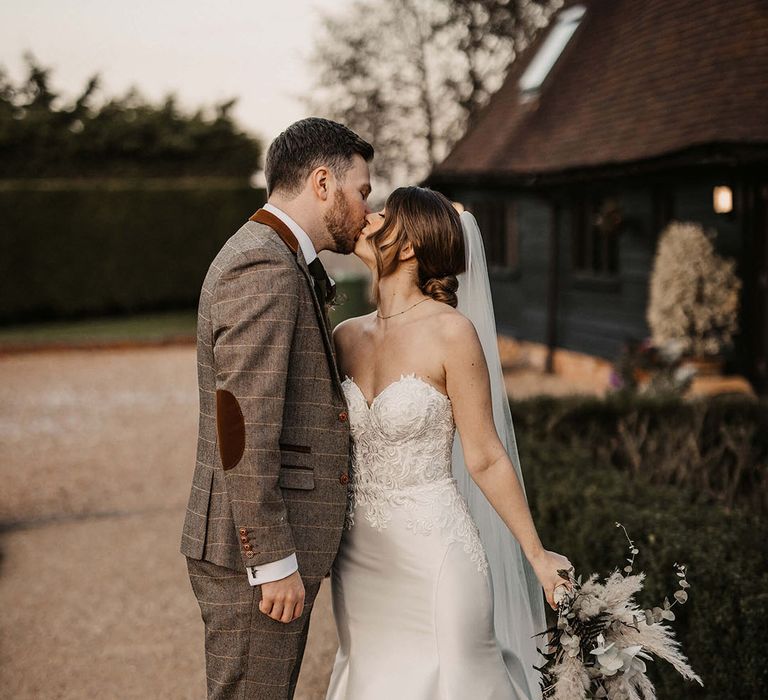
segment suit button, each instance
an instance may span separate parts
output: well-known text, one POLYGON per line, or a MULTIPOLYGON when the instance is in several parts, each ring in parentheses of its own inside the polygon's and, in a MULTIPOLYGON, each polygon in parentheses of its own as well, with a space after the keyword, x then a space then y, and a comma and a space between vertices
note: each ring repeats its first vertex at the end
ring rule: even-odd
POLYGON ((239 532, 241 535, 245 535, 247 531, 246 530, 245 528, 241 528, 240 527, 239 532))
POLYGON ((254 556, 254 552, 252 551, 246 551, 245 554, 246 557, 250 558, 254 556))
POLYGON ((243 546, 245 550, 249 550, 251 549, 251 545, 247 543, 243 545, 243 546))
POLYGON ((241 542, 246 543, 248 542, 248 540, 247 536, 244 535, 240 537, 241 542))
POLYGON ((346 485, 349 481, 349 477, 347 473, 342 473, 339 479, 339 480, 342 485, 346 485))
POLYGON ((347 420, 348 416, 346 411, 343 411, 339 413, 338 417, 339 421, 344 422, 347 420))

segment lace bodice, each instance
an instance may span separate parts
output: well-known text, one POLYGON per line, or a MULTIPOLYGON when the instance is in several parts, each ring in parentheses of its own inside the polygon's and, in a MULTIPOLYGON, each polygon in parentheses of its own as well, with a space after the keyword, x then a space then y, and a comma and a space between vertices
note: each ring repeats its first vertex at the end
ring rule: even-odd
POLYGON ((390 384, 374 398, 370 407, 358 386, 352 379, 346 378, 344 382, 350 413, 350 427, 355 485, 359 488, 378 486, 391 489, 400 489, 429 483, 451 476, 451 453, 455 431, 450 399, 425 381, 412 375, 404 376, 390 384))
POLYGON ((361 506, 366 519, 371 525, 380 529, 387 527, 393 507, 407 507, 410 514, 408 527, 417 533, 427 534, 438 526, 451 540, 464 542, 464 548, 482 571, 487 571, 487 564, 477 529, 452 476, 451 459, 455 430, 451 401, 448 397, 423 379, 409 374, 390 384, 375 397, 369 406, 361 390, 351 377, 346 377, 342 384, 348 402, 352 453, 351 464, 352 476, 347 521, 347 528, 354 526, 355 514, 361 506))

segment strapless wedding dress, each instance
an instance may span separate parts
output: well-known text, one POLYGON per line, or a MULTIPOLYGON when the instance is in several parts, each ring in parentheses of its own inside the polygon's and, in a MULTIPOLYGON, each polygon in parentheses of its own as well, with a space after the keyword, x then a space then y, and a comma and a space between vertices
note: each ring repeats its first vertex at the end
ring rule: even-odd
POLYGON ((514 678, 511 662, 502 655, 494 635, 492 587, 488 564, 479 534, 451 473, 451 456, 455 427, 450 399, 425 380, 410 374, 389 385, 369 404, 353 379, 346 377, 342 385, 347 399, 352 443, 351 490, 346 526, 332 573, 333 609, 340 643, 326 700, 526 700, 530 697, 514 678))

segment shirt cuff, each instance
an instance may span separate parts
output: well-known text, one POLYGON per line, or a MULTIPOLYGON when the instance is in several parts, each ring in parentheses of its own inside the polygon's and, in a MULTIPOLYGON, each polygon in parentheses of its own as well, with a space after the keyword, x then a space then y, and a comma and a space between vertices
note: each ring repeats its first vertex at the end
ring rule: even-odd
POLYGON ((298 566, 296 554, 294 553, 285 558, 274 562, 259 565, 246 567, 250 585, 254 586, 278 580, 286 577, 298 570, 298 566))

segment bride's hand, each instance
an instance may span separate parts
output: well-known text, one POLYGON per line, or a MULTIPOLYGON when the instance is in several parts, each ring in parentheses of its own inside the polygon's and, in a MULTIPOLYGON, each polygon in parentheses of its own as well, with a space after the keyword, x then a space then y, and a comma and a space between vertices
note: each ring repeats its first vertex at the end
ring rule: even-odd
POLYGON ((530 562, 544 590, 546 599, 548 603, 553 610, 557 610, 557 605, 554 598, 554 592, 556 587, 562 585, 570 591, 572 591, 572 584, 557 573, 558 569, 570 569, 572 565, 568 558, 555 552, 544 549, 541 553, 530 562))

